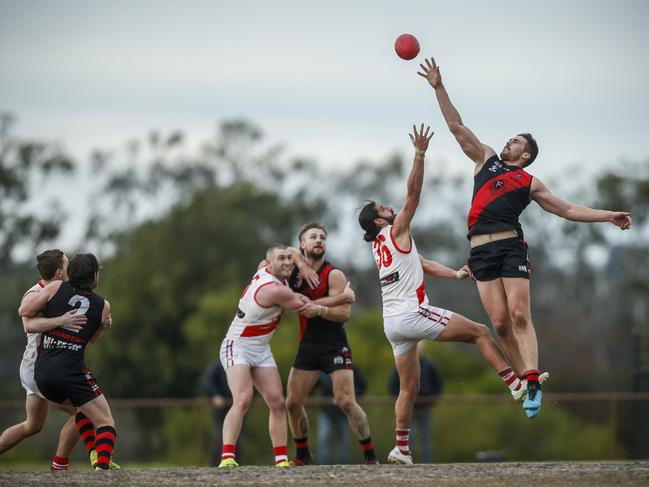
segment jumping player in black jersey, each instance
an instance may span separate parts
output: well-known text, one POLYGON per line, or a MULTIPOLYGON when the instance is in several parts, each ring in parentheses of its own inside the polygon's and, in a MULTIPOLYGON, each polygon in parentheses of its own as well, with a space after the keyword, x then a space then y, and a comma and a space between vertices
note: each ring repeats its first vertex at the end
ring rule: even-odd
POLYGON ((534 161, 538 153, 538 145, 530 133, 521 133, 509 139, 498 156, 493 148, 482 143, 464 124, 459 114, 451 102, 443 84, 439 68, 433 58, 420 65, 422 71, 417 73, 426 79, 434 90, 444 119, 463 151, 475 164, 473 198, 468 220, 470 247, 469 266, 476 280, 482 303, 516 372, 528 379, 528 391, 522 407, 530 419, 540 412, 542 396, 539 383, 538 350, 537 338, 531 318, 529 277, 530 269, 526 246, 518 216, 533 199, 545 210, 571 221, 588 222, 610 222, 624 230, 630 228, 632 221, 629 212, 596 210, 569 202, 555 195, 540 181, 523 170, 534 161))
MULTIPOLYGON (((82 329, 62 327, 42 332, 38 356, 35 365, 35 380, 40 391, 50 402, 71 404, 91 420, 95 427, 95 449, 98 455, 96 469, 101 470, 108 470, 116 436, 115 425, 108 402, 84 362, 85 345, 99 339, 110 314, 110 303, 92 291, 98 283, 99 263, 93 254, 78 254, 68 264, 69 282, 56 281, 45 286, 34 301, 32 306, 37 310, 44 310, 44 317, 59 316, 73 309, 87 318, 87 322, 82 329)), ((18 312, 24 317, 28 311, 22 309, 18 312)))
POLYGON ((353 293, 349 288, 344 273, 325 260, 327 232, 324 226, 318 223, 310 223, 303 226, 299 234, 301 254, 295 250, 294 259, 298 265, 289 282, 291 287, 322 307, 319 315, 310 318, 300 315, 300 331, 298 351, 288 378, 286 403, 289 416, 289 422, 296 446, 295 466, 313 463, 313 458, 308 446, 309 423, 304 406, 306 400, 322 372, 329 374, 332 380, 335 402, 348 418, 349 423, 363 450, 365 463, 378 464, 373 448, 367 416, 356 400, 354 388, 351 351, 344 328, 344 323, 350 316, 353 293))

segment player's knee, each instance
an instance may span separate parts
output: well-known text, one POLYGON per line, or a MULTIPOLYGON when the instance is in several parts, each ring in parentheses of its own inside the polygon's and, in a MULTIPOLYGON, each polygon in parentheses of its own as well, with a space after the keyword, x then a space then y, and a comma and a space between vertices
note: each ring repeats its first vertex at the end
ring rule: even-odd
POLYGON ((404 397, 409 396, 416 397, 418 393, 419 389, 419 382, 418 378, 411 380, 404 380, 400 385, 399 396, 404 397))
POLYGON ((511 310, 511 314, 512 320, 514 324, 517 328, 524 328, 528 326, 531 322, 531 318, 527 309, 525 308, 515 308, 511 310))
POLYGON ((252 401, 252 391, 240 394, 235 398, 233 398, 233 403, 231 407, 242 411, 247 411, 249 408, 252 401))
POLYGON ((492 318, 492 323, 494 327, 496 334, 501 338, 505 338, 510 334, 512 326, 511 320, 509 316, 502 317, 492 318))
POLYGON ((474 342, 477 342, 479 340, 490 336, 489 330, 486 325, 480 324, 476 324, 474 327, 474 342))
POLYGON ((287 411, 292 415, 296 414, 300 412, 303 406, 303 404, 294 397, 289 395, 287 398, 285 403, 287 411))
POLYGON ((24 435, 31 436, 40 432, 44 425, 44 421, 36 420, 27 420, 24 424, 24 435))
POLYGON ((280 395, 275 395, 268 398, 267 403, 269 408, 274 411, 280 411, 284 412, 286 406, 286 402, 282 394, 278 394, 280 395))
POLYGON ((346 395, 341 395, 335 398, 336 403, 343 412, 350 412, 356 407, 356 402, 354 398, 350 395, 344 394, 346 395))

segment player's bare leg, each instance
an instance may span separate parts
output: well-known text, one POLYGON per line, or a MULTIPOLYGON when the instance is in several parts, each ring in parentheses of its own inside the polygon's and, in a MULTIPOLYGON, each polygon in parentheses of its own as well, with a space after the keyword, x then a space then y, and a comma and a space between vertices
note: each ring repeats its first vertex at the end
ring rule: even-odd
POLYGON ((288 379, 287 386, 287 390, 286 407, 288 412, 289 424, 292 434, 294 438, 307 438, 309 433, 309 422, 304 405, 309 394, 316 383, 320 375, 320 371, 310 371, 291 368, 288 379))
POLYGON ((56 452, 56 456, 67 459, 69 458, 80 437, 76 427, 75 415, 77 411, 72 406, 67 405, 58 408, 69 414, 70 416, 60 431, 56 452))
POLYGON ((517 375, 521 376, 527 369, 520 346, 520 341, 517 336, 512 319, 508 303, 508 299, 502 279, 498 278, 490 281, 476 281, 483 306, 488 315, 490 320, 493 325, 500 343, 510 363, 517 375))
POLYGON ((478 348, 485 360, 491 367, 497 371, 507 367, 507 363, 502 353, 491 336, 489 330, 486 326, 472 321, 461 315, 454 313, 444 330, 437 336, 437 341, 444 342, 457 342, 474 343, 478 348))
POLYGON ((412 457, 410 452, 409 443, 410 426, 411 422, 414 404, 419 390, 420 366, 416 345, 416 342, 411 349, 401 354, 395 356, 395 364, 399 376, 400 386, 399 394, 395 403, 396 443, 396 447, 388 454, 388 462, 402 464, 412 464, 412 457))
POLYGON ((540 410, 542 397, 538 364, 538 345, 537 338, 531 317, 530 304, 530 287, 529 280, 524 278, 503 278, 503 284, 506 292, 509 309, 520 346, 521 352, 525 361, 526 370, 524 374, 527 380, 527 396, 524 401, 523 408, 529 418, 533 418, 537 416, 540 410))
POLYGON ((337 405, 347 417, 352 430, 358 440, 366 438, 370 435, 370 429, 366 414, 356 401, 355 394, 352 370, 337 370, 330 374, 332 380, 334 397, 337 405))
POLYGON ((281 379, 277 367, 256 367, 252 369, 252 378, 255 386, 262 396, 270 411, 269 418, 269 433, 274 451, 276 465, 284 464, 288 464, 287 438, 288 432, 286 417, 286 408, 281 379))
POLYGON ((371 434, 367 415, 357 402, 355 394, 354 383, 353 370, 349 369, 333 371, 330 375, 332 381, 334 397, 337 405, 344 413, 347 417, 348 421, 353 432, 359 441, 363 450, 365 462, 369 464, 376 464, 377 462, 371 439, 371 434))
POLYGON ((48 401, 35 394, 30 394, 26 396, 26 419, 22 422, 6 429, 0 436, 0 455, 26 438, 40 432, 45 422, 47 417, 49 406, 48 401))
POLYGON ((511 317, 516 336, 524 363, 525 370, 538 369, 538 345, 537 338, 531 317, 530 302, 530 280, 523 278, 502 278, 502 282, 506 295, 508 306, 508 312, 511 317))
POLYGON ((242 364, 237 364, 227 368, 226 373, 228 385, 232 394, 232 405, 228 411, 224 420, 223 427, 223 445, 231 444, 235 446, 240 434, 244 418, 250 406, 253 396, 253 381, 250 367, 242 364))
POLYGON ((288 413, 289 423, 295 444, 296 452, 293 463, 298 466, 306 465, 314 463, 314 459, 308 445, 308 437, 310 429, 308 418, 304 405, 309 394, 313 388, 319 377, 321 371, 310 371, 298 369, 292 367, 290 371, 287 386, 287 398, 286 405, 288 413))

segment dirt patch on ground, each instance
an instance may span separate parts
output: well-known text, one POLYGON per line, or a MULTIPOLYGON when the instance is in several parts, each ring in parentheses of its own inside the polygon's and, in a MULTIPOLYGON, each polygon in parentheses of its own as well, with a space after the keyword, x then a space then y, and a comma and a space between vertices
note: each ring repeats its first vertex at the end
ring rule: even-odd
POLYGON ((469 486, 484 487, 499 486, 552 487, 585 486, 592 487, 616 485, 633 486, 649 486, 649 461, 628 462, 569 462, 446 464, 403 466, 384 465, 374 466, 352 465, 314 466, 283 469, 253 466, 224 470, 209 468, 176 468, 126 469, 106 472, 71 472, 64 474, 21 472, 0 472, 0 486, 87 486, 91 485, 108 486, 278 486, 295 485, 312 487, 357 486, 385 487, 392 486, 469 486))

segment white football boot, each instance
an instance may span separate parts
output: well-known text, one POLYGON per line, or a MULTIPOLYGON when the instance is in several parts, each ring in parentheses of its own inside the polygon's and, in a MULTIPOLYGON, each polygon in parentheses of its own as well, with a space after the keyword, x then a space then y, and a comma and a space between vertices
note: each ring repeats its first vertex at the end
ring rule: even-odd
POLYGON ((394 464, 411 465, 413 464, 412 455, 405 455, 400 452, 399 448, 395 446, 395 447, 389 454, 387 459, 388 463, 394 464))

